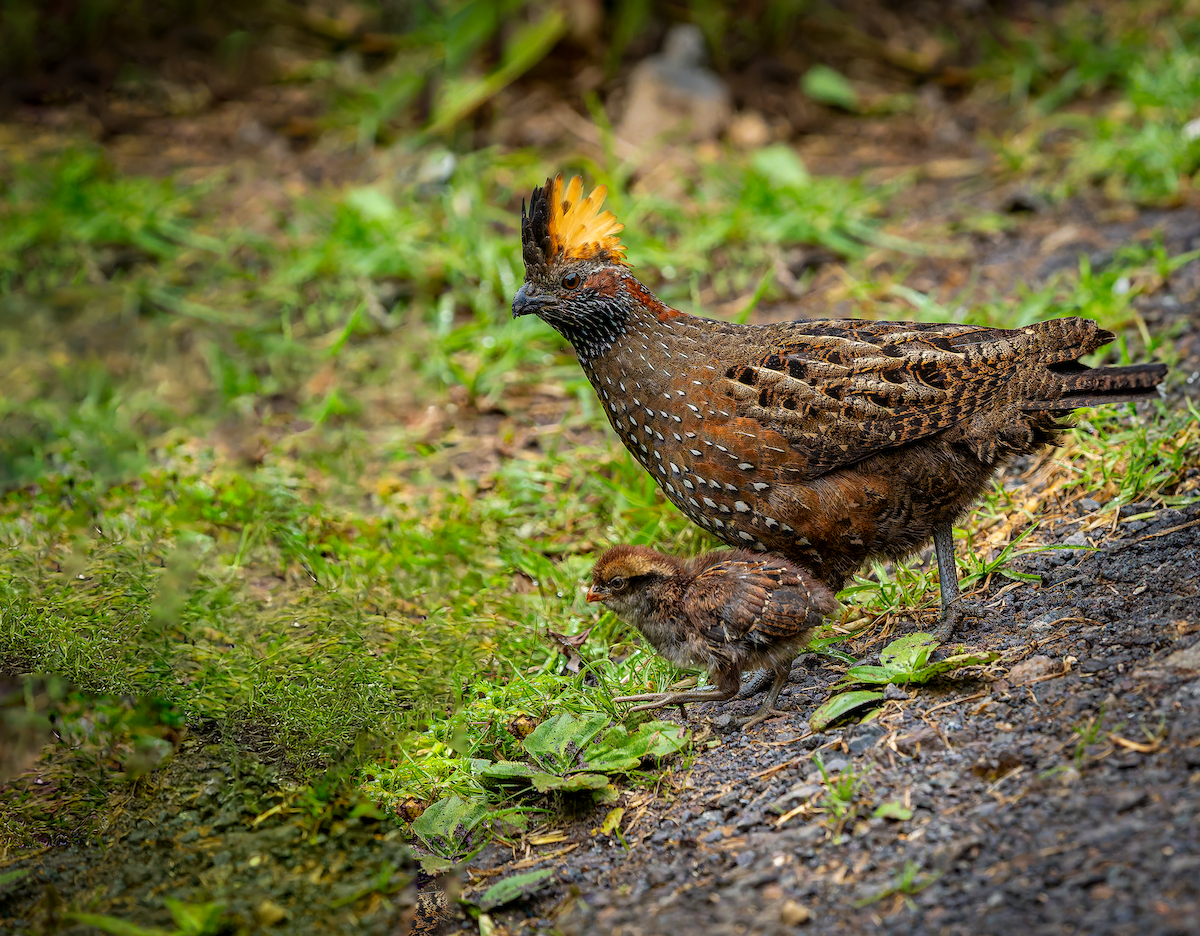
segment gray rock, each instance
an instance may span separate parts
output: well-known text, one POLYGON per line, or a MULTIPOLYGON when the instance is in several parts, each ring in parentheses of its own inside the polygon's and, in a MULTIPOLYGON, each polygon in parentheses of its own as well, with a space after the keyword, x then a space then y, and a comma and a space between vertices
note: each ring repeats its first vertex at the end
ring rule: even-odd
POLYGON ((630 78, 628 107, 617 129, 618 137, 639 147, 663 136, 679 136, 695 142, 716 137, 728 122, 732 110, 730 90, 717 75, 704 67, 705 55, 703 34, 695 24, 677 24, 669 31, 661 54, 647 58, 635 68, 630 78))

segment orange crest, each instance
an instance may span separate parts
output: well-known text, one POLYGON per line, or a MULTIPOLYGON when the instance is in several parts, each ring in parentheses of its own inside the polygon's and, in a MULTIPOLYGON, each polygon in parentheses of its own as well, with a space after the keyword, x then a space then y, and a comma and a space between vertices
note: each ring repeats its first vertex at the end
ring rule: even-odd
POLYGON ((624 229, 610 210, 599 211, 607 192, 605 185, 597 186, 586 198, 582 198, 584 184, 579 176, 573 177, 564 189, 562 175, 558 174, 548 187, 547 198, 550 210, 548 228, 552 259, 580 260, 601 257, 609 262, 627 265, 625 250, 617 236, 624 229))

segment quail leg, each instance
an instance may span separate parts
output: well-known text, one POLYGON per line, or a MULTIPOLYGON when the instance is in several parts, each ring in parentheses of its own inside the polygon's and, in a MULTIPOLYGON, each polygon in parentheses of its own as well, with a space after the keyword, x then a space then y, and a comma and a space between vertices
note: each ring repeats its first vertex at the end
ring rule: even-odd
POLYGON ((940 624, 934 635, 937 640, 944 643, 952 637, 965 618, 980 617, 982 613, 962 600, 959 585, 951 525, 945 524, 934 529, 934 542, 939 574, 941 597, 941 615, 940 624))
POLYGON ((773 682, 764 703, 754 715, 740 725, 744 731, 772 717, 790 714, 773 708, 775 703, 782 689, 789 679, 789 668, 782 668, 773 672, 773 682))

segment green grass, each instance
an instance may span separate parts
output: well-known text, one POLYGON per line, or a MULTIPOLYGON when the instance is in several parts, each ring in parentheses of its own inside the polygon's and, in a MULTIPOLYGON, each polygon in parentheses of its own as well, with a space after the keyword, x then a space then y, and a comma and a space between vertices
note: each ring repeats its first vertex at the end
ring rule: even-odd
MULTIPOLYGON (((663 688, 683 675, 647 651, 625 625, 585 604, 582 590, 595 552, 616 542, 642 542, 689 554, 713 543, 684 520, 612 438, 579 367, 555 334, 533 319, 510 320, 508 303, 523 275, 517 226, 521 196, 560 167, 608 184, 636 272, 667 301, 685 310, 746 314, 755 301, 786 298, 773 273, 777 247, 817 243, 844 258, 846 293, 866 315, 1016 326, 1062 314, 1089 315, 1122 335, 1106 361, 1172 355, 1171 336, 1149 333, 1133 305, 1191 257, 1169 257, 1154 240, 1125 247, 1101 270, 1081 264, 1041 287, 970 303, 940 302, 859 261, 883 247, 903 261, 941 245, 900 241, 888 226, 893 189, 811 174, 787 148, 696 162, 681 200, 633 193, 628 165, 547 166, 529 152, 469 151, 443 186, 410 186, 389 172, 374 183, 265 200, 254 231, 229 223, 231 182, 219 171, 199 185, 118 175, 97 148, 82 146, 5 156, 0 175, 0 653, 30 670, 56 673, 89 694, 151 696, 183 719, 252 728, 287 750, 296 767, 349 762, 365 791, 389 807, 447 796, 498 796, 480 785, 470 759, 520 759, 527 727, 558 713, 617 715, 610 697, 642 687, 663 688), (576 674, 545 633, 576 633, 593 626, 576 674)), ((1200 461, 1196 413, 1164 408, 1141 418, 1112 409, 1086 413, 1059 456, 1050 491, 1096 496, 1109 512, 1134 499, 1177 505, 1197 496, 1185 474, 1200 461)), ((979 579, 1008 569, 1020 548, 1010 544, 1050 503, 997 487, 962 527, 973 536, 964 569, 979 579)), ((862 576, 843 595, 853 616, 912 615, 937 601, 928 572, 903 564, 862 576)), ((359 146, 379 137, 390 118, 385 88, 365 103, 346 92, 359 146)), ((1146 58, 1147 86, 1190 88, 1181 51, 1146 58)), ((1080 84, 1144 106, 1113 68, 1080 84)), ((1069 65, 1046 65, 1025 84, 1037 92, 1069 65)))
MULTIPOLYGON (((693 552, 709 542, 665 503, 650 480, 607 436, 592 394, 558 338, 538 322, 510 320, 507 303, 522 275, 514 205, 545 173, 524 153, 467 155, 446 187, 417 194, 383 184, 297 197, 262 236, 221 225, 221 177, 198 186, 117 176, 95 149, 83 147, 7 163, 2 175, 3 440, 0 469, 8 490, 0 507, 0 648, 30 669, 57 673, 88 692, 147 694, 177 707, 183 716, 263 729, 299 762, 340 760, 367 746, 385 756, 363 774, 388 802, 480 788, 463 770, 464 757, 518 757, 520 739, 508 727, 519 714, 539 720, 556 711, 614 712, 608 698, 632 683, 662 685, 678 677, 609 615, 594 629, 578 676, 540 634, 596 624, 580 590, 596 548, 627 539, 693 552), (534 392, 561 414, 527 449, 496 460, 495 453, 532 428, 523 409, 534 392), (474 420, 498 411, 497 432, 420 425, 430 406, 474 420)), ((854 254, 877 235, 883 195, 853 181, 808 178, 797 161, 776 151, 770 158, 706 169, 688 207, 616 193, 643 276, 685 307, 702 290, 732 300, 755 290, 769 245, 804 239, 854 254), (749 222, 760 212, 778 220, 762 232, 749 222), (791 218, 801 206, 811 218, 800 228, 791 218)))
POLYGON ((998 153, 1010 170, 1034 177, 1042 192, 1055 200, 1096 189, 1114 201, 1131 200, 1148 204, 1177 203, 1194 188, 1194 175, 1200 167, 1200 134, 1185 128, 1195 116, 1194 102, 1200 89, 1200 32, 1196 18, 1178 3, 1153 1, 1121 4, 1069 3, 1023 32, 1011 27, 979 68, 987 95, 1006 96, 1021 116, 1011 131, 995 142, 998 153))

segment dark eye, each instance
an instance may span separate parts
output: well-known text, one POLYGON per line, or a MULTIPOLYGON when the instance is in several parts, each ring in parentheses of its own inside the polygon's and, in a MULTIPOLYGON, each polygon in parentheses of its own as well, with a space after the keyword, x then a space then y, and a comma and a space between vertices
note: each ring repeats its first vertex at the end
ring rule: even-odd
POLYGON ((580 284, 580 278, 578 274, 574 272, 568 272, 563 278, 561 282, 563 287, 569 290, 576 289, 580 284))
POLYGON ((614 591, 619 591, 625 588, 626 582, 623 577, 617 576, 610 580, 609 585, 610 589, 614 591))

